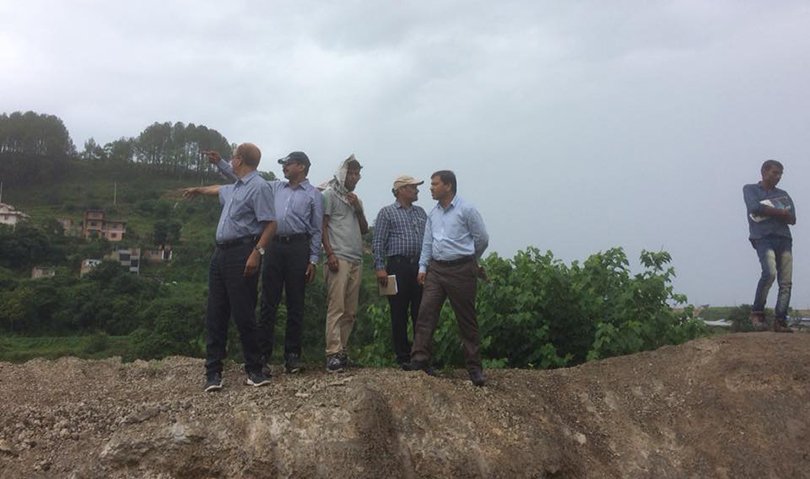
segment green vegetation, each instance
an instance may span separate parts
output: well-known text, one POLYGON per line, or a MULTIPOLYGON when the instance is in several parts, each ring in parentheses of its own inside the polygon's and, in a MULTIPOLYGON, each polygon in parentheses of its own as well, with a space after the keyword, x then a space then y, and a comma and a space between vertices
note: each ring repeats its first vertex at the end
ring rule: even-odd
POLYGON ((131 339, 127 336, 108 336, 103 332, 85 336, 46 337, 24 337, 20 336, 6 337, 0 337, 0 361, 22 362, 37 358, 54 359, 65 356, 72 356, 90 359, 98 359, 116 356, 127 358, 132 358, 131 347, 131 339))
MULTIPOLYGON (((33 357, 83 356, 88 357, 158 358, 174 354, 202 357, 205 345, 204 326, 208 264, 220 207, 215 200, 182 201, 176 190, 185 186, 223 182, 199 156, 199 150, 213 148, 226 155, 230 146, 215 130, 193 125, 155 123, 137 137, 117 140, 102 147, 89 140, 78 155, 59 118, 30 113, 0 116, 0 178, 6 182, 2 198, 33 218, 12 228, 0 227, 0 360, 22 361, 33 357), (148 248, 172 244, 172 262, 141 265, 141 275, 132 275, 115 262, 103 263, 83 278, 77 273, 83 258, 101 258, 115 246, 148 248), (109 218, 126 220, 128 228, 123 241, 114 245, 102 239, 82 239, 64 231, 57 219, 70 219, 79 224, 86 209, 104 209, 109 218), (53 278, 29 279, 32 266, 55 266, 56 274, 53 278), (45 124, 43 139, 31 133, 31 125, 45 124), (26 174, 44 168, 40 175, 26 174)), ((673 292, 671 258, 666 252, 642 252, 643 273, 631 274, 623 249, 615 248, 567 265, 551 255, 530 247, 509 259, 492 254, 483 261, 490 278, 480 284, 477 301, 483 354, 489 366, 550 368, 564 366, 681 342, 707 333, 701 322, 695 320, 690 307, 676 314, 671 306, 686 303, 686 298, 673 292)), ((371 260, 366 258, 359 312, 351 343, 354 357, 366 365, 393 365, 388 304, 378 295, 371 260)), ((305 313, 304 355, 311 361, 321 361, 324 341, 325 291, 321 273, 308 288, 305 313)), ((440 366, 462 365, 460 343, 452 311, 446 304, 435 337, 435 359, 440 366)), ((280 356, 287 313, 282 303, 278 313, 276 354, 280 356)), ((229 354, 237 360, 241 354, 234 326, 229 330, 229 354)))
MULTIPOLYGON (((551 252, 541 254, 536 248, 528 248, 509 260, 493 254, 483 261, 489 280, 480 284, 477 302, 483 355, 491 366, 548 368, 578 364, 586 361, 651 349, 667 344, 677 344, 707 333, 703 323, 693 318, 690 307, 678 315, 669 303, 684 303, 686 298, 673 292, 671 281, 675 271, 667 266, 671 259, 666 252, 642 252, 641 259, 646 271, 632 276, 624 252, 619 247, 593 255, 583 263, 574 262, 569 266, 554 258, 551 252)), ((463 362, 455 321, 450 307, 446 304, 442 311, 442 320, 435 334, 434 359, 441 365, 461 366, 463 362)), ((375 340, 365 346, 363 359, 378 365, 380 357, 390 358, 387 307, 370 306, 366 316, 374 324, 375 340)))

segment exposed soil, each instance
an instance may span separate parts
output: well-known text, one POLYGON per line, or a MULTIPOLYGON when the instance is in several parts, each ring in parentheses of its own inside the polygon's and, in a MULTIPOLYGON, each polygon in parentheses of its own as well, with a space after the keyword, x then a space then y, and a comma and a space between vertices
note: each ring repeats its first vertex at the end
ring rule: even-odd
POLYGON ((684 345, 552 371, 489 370, 487 387, 473 387, 462 370, 439 378, 391 369, 358 369, 336 376, 311 369, 297 376, 275 375, 273 385, 258 389, 242 385, 244 376, 236 364, 226 369, 226 387, 219 393, 202 393, 203 360, 175 357, 160 361, 122 364, 117 360, 93 361, 65 358, 55 361, 35 360, 22 364, 0 363, 0 477, 151 477, 155 478, 254 477, 406 478, 421 477, 515 477, 783 478, 810 477, 810 334, 753 333, 728 335, 694 341, 684 345))

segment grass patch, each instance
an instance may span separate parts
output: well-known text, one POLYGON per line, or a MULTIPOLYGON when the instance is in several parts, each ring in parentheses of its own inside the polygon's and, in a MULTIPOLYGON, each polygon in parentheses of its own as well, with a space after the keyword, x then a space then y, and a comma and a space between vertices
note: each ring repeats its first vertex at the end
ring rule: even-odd
POLYGON ((131 341, 129 336, 110 336, 100 333, 95 335, 58 337, 18 337, 14 336, 0 338, 0 361, 20 363, 36 358, 55 359, 65 356, 72 356, 87 359, 99 359, 117 356, 124 358, 131 357, 131 341))

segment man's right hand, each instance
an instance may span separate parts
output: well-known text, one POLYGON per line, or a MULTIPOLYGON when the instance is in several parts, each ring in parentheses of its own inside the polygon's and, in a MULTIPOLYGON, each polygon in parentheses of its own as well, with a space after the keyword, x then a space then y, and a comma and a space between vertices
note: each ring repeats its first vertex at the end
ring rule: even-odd
POLYGON ((337 257, 333 254, 330 254, 327 258, 326 264, 330 271, 335 272, 339 271, 339 265, 337 257))
POLYGON ((179 190, 181 192, 184 199, 190 199, 200 195, 213 196, 218 196, 221 185, 211 185, 207 186, 183 188, 179 190))
POLYGON ((221 159, 221 155, 216 151, 210 150, 208 151, 202 151, 201 153, 207 158, 210 163, 216 165, 221 159))
POLYGON ((417 283, 422 286, 424 285, 426 276, 426 272, 419 272, 417 276, 417 283))
POLYGON ((387 287, 388 281, 388 274, 386 270, 384 269, 380 269, 376 270, 376 277, 379 284, 383 287, 387 287))
POLYGON ((201 193, 197 187, 190 187, 188 188, 183 188, 180 190, 184 199, 191 199, 195 197, 201 193))

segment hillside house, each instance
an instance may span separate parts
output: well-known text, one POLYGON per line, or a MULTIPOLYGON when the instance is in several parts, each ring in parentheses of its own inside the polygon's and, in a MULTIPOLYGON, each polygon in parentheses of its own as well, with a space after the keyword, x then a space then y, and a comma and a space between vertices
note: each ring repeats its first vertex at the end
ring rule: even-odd
POLYGON ((84 216, 82 235, 86 240, 93 237, 101 237, 113 242, 121 241, 126 231, 126 221, 112 220, 107 219, 104 210, 86 210, 84 216))
POLYGON ((84 259, 81 264, 80 269, 80 276, 84 276, 100 264, 101 264, 102 260, 96 259, 84 259))
POLYGON ((54 277, 55 275, 55 268, 46 266, 36 266, 32 268, 31 279, 36 279, 54 277))
POLYGON ((130 249, 120 248, 105 256, 103 259, 115 261, 128 268, 129 272, 139 274, 141 257, 141 252, 140 248, 128 248, 130 249))
POLYGON ((156 249, 147 249, 143 251, 142 260, 152 264, 171 261, 172 257, 172 251, 171 246, 167 245, 167 246, 156 249))
POLYGON ((23 212, 16 210, 13 206, 4 203, 0 203, 0 224, 10 225, 13 229, 17 223, 26 219, 31 218, 23 212))
POLYGON ((56 221, 62 226, 63 230, 65 236, 83 237, 82 225, 76 222, 69 218, 57 218, 56 221))

